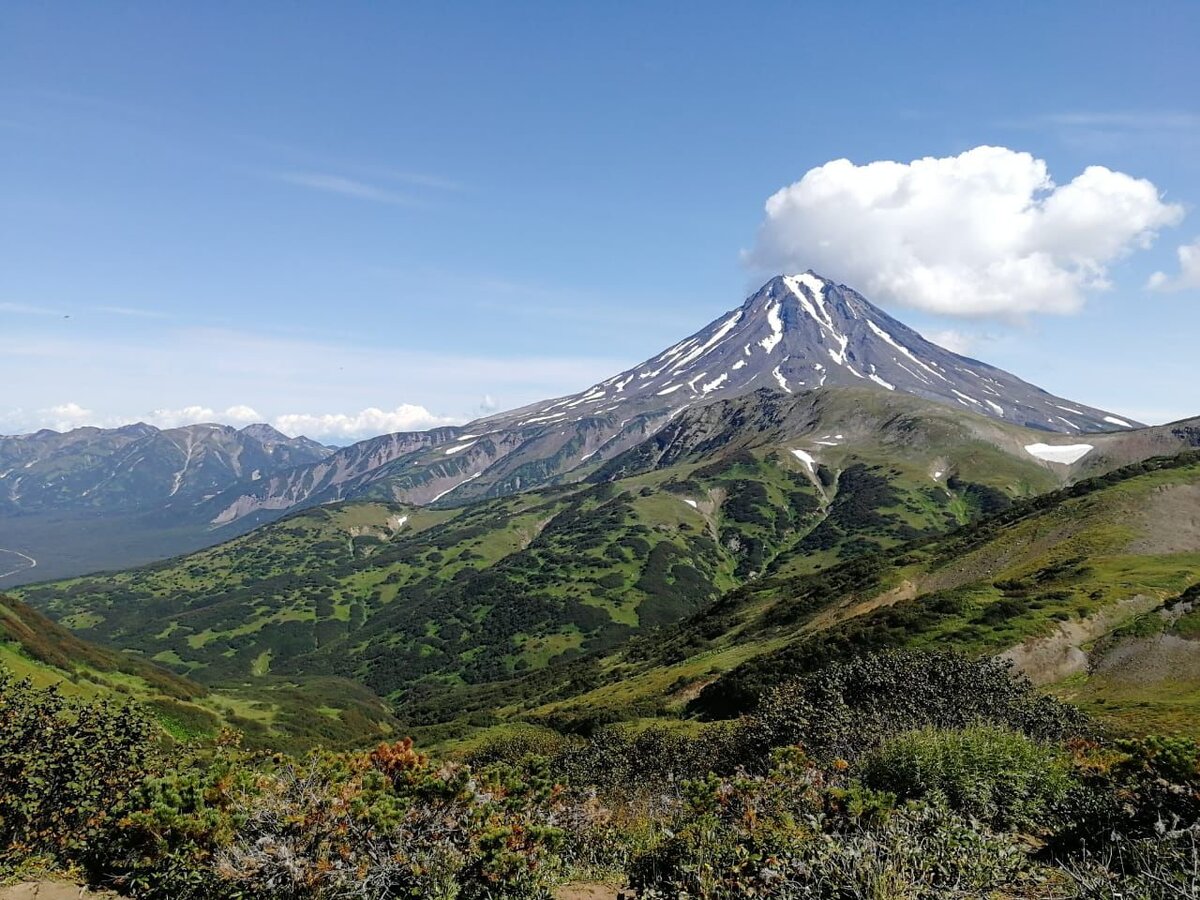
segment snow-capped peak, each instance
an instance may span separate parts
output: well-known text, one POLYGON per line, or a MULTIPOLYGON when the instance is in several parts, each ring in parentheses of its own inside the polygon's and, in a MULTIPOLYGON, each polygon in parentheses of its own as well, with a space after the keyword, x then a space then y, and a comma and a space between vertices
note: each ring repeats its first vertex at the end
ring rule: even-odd
POLYGON ((769 387, 791 393, 841 385, 910 393, 975 413, 1045 430, 1072 433, 1111 430, 1117 420, 1111 414, 1070 403, 1071 416, 1062 416, 1063 406, 1038 389, 1005 372, 955 354, 932 343, 849 288, 811 271, 772 277, 741 306, 636 367, 577 394, 521 411, 523 422, 532 425, 551 422, 559 426, 592 415, 655 405, 672 408, 769 387))

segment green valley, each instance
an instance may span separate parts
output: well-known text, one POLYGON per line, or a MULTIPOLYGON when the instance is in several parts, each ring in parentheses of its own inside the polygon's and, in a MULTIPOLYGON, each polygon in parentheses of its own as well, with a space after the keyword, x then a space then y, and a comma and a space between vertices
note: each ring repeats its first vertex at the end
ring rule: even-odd
POLYGON ((374 502, 335 504, 303 511, 214 548, 141 569, 28 587, 20 595, 86 638, 127 649, 208 685, 319 675, 350 678, 401 707, 468 685, 504 680, 585 654, 616 648, 632 636, 685 619, 731 590, 775 576, 799 574, 944 532, 1059 484, 1062 476, 1025 454, 1015 454, 1026 431, 910 397, 844 389, 791 396, 764 391, 682 414, 658 436, 592 469, 587 480, 447 509, 374 502))

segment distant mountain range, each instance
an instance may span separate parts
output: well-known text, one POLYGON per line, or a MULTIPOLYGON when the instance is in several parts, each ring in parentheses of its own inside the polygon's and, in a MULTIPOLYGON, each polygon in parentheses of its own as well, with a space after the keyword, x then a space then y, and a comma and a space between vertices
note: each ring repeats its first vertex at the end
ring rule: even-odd
POLYGON ((200 424, 163 430, 140 422, 116 429, 80 428, 64 434, 48 430, 20 436, 0 436, 0 515, 16 515, 54 511, 137 512, 191 507, 209 500, 236 483, 251 482, 326 458, 334 451, 304 437, 290 438, 265 424, 251 425, 239 430, 226 425, 200 424))
POLYGON ((240 430, 225 425, 205 424, 165 429, 139 423, 115 429, 82 428, 63 433, 46 430, 20 436, 0 436, 0 585, 144 562, 195 549, 224 537, 213 529, 205 506, 234 484, 249 483, 329 457, 334 451, 304 437, 291 438, 266 425, 252 425, 240 430))
POLYGON ((1006 372, 940 348, 882 311, 851 289, 809 273, 773 278, 739 307, 647 361, 580 392, 455 427, 375 437, 334 451, 305 438, 289 438, 262 424, 240 430, 212 424, 161 430, 145 425, 0 437, 0 585, 126 566, 219 542, 296 509, 355 498, 440 507, 507 495, 541 486, 581 481, 654 436, 688 409, 766 389, 793 395, 854 387, 893 396, 910 395, 1003 423, 1047 433, 1041 463, 1065 466, 1080 450, 1062 450, 1063 436, 1133 431, 1140 423, 1049 394, 1006 372))

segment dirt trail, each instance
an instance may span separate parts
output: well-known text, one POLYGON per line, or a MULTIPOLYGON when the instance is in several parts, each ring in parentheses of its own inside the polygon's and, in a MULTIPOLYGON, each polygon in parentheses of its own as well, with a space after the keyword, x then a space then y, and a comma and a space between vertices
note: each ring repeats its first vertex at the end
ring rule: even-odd
POLYGON ((809 631, 818 631, 826 629, 848 619, 860 616, 879 608, 915 598, 918 592, 917 584, 909 580, 904 580, 901 584, 868 600, 858 600, 852 599, 838 606, 825 609, 812 619, 804 628, 809 631))
MULTIPOLYGON (((37 560, 30 556, 19 551, 0 548, 0 554, 10 554, 23 560, 23 564, 13 569, 4 571, 0 571, 0 579, 7 577, 37 566, 37 560)), ((11 561, 5 562, 0 559, 0 566, 4 566, 11 563, 11 561)))
MULTIPOLYGON (((580 882, 567 885, 559 888, 555 893, 555 900, 615 900, 622 896, 621 888, 611 884, 591 883, 580 882)), ((628 892, 625 896, 633 897, 628 892)), ((0 900, 7 899, 0 896, 0 900)))
POLYGON ((28 882, 0 889, 0 900, 117 900, 118 895, 108 892, 94 892, 78 885, 66 883, 42 881, 43 882, 28 882))

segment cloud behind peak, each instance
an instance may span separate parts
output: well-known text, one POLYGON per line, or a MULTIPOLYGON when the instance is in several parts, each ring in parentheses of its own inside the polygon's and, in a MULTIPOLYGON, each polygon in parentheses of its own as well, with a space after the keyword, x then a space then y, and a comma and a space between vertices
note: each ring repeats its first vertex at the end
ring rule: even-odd
POLYGON ((952 157, 928 157, 908 162, 880 161, 859 165, 843 158, 819 166, 768 198, 754 248, 744 254, 745 263, 762 274, 811 268, 853 286, 882 301, 944 315, 1018 319, 1033 313, 1070 314, 1082 309, 1088 292, 1109 288, 1108 268, 1122 257, 1150 245, 1160 229, 1180 222, 1184 208, 1161 201, 1159 190, 1150 181, 1093 165, 1064 185, 1054 183, 1045 160, 1003 147, 981 146, 952 157))

